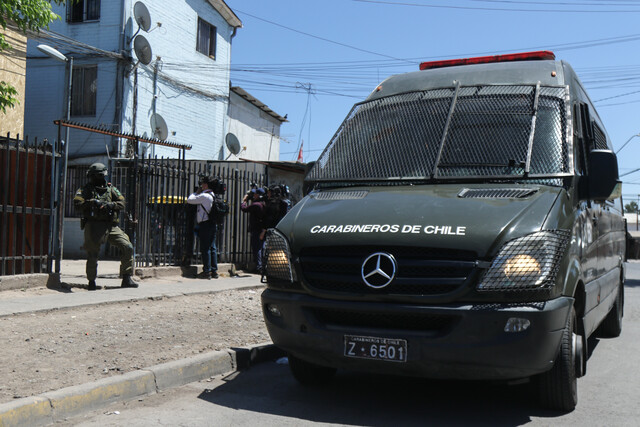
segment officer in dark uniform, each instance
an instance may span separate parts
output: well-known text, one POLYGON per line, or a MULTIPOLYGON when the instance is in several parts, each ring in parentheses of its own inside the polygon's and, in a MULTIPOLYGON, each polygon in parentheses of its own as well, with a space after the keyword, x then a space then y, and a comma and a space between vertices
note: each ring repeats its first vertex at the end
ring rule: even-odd
POLYGON ((77 191, 74 198, 74 206, 82 212, 81 226, 84 230, 85 241, 84 245, 87 252, 86 272, 88 281, 88 290, 97 290, 96 284, 98 256, 101 245, 106 241, 119 248, 121 256, 120 274, 122 278, 121 287, 137 288, 138 284, 132 280, 133 266, 133 247, 128 236, 118 226, 119 211, 125 209, 125 199, 116 187, 106 181, 107 169, 103 163, 93 163, 86 174, 90 181, 77 191))

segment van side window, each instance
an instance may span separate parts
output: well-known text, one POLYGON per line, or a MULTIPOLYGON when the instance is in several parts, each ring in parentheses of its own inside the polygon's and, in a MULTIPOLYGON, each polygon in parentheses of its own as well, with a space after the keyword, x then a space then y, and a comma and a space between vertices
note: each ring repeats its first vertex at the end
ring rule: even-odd
POLYGON ((594 136, 593 134, 594 124, 591 119, 588 105, 584 103, 580 103, 580 124, 581 132, 580 134, 584 142, 584 148, 586 152, 590 152, 594 147, 594 136))
POLYGON ((585 145, 587 138, 585 137, 584 126, 584 107, 587 107, 583 104, 575 104, 574 108, 575 126, 575 132, 576 138, 575 138, 577 150, 576 161, 576 171, 581 175, 587 175, 587 167, 586 154, 587 150, 585 145))

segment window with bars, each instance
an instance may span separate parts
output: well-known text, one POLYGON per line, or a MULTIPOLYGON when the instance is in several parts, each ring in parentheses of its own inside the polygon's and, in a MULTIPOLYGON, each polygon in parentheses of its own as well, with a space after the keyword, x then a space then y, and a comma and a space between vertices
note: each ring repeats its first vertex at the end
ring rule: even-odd
POLYGON ((199 52, 210 57, 210 58, 215 59, 216 53, 216 39, 217 31, 216 27, 203 20, 200 18, 198 18, 198 27, 196 49, 199 52))
POLYGON ((73 22, 96 21, 100 19, 100 0, 79 0, 67 2, 67 22, 73 22))
POLYGON ((71 109, 71 116, 96 116, 96 100, 97 78, 97 65, 92 65, 75 67, 74 65, 72 78, 71 109))
POLYGON ((594 137, 595 149, 599 149, 608 150, 607 141, 605 134, 600 128, 597 124, 594 123, 593 127, 594 133, 594 137))
POLYGON ((489 85, 454 88, 446 88, 400 94, 356 104, 307 177, 311 181, 395 180, 466 177, 538 177, 561 176, 571 172, 569 157, 570 150, 567 134, 567 87, 489 85))

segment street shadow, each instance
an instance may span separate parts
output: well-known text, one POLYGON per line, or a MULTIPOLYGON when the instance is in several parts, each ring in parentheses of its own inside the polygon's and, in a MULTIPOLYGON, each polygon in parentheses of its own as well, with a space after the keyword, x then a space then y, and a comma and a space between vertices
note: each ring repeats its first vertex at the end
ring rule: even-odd
POLYGON ((445 425, 450 426, 509 426, 527 424, 532 417, 554 418, 565 414, 540 408, 533 383, 509 385, 503 383, 460 381, 446 381, 364 374, 339 371, 337 375, 329 384, 313 387, 301 385, 294 380, 286 364, 267 362, 253 366, 250 370, 236 372, 225 379, 225 384, 203 392, 198 396, 202 400, 229 408, 276 415, 296 420, 344 425, 389 426, 445 425))
POLYGON ((58 274, 50 274, 47 280, 46 287, 49 289, 63 293, 71 293, 71 285, 64 282, 60 281, 58 274))
POLYGON ((59 283, 60 284, 52 285, 48 285, 46 286, 48 289, 62 293, 71 293, 73 292, 71 288, 75 286, 75 285, 72 286, 71 284, 59 283))
POLYGON ((625 282, 625 287, 640 287, 640 280, 634 279, 626 279, 625 282))

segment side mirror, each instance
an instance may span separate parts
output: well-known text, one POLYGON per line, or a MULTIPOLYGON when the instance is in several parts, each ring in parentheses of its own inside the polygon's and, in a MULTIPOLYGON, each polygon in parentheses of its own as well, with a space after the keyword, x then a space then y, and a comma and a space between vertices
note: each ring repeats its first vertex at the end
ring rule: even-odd
POLYGON ((610 199, 619 182, 618 179, 618 167, 616 155, 610 150, 604 150, 594 149, 589 153, 588 157, 587 198, 600 201, 610 199))

